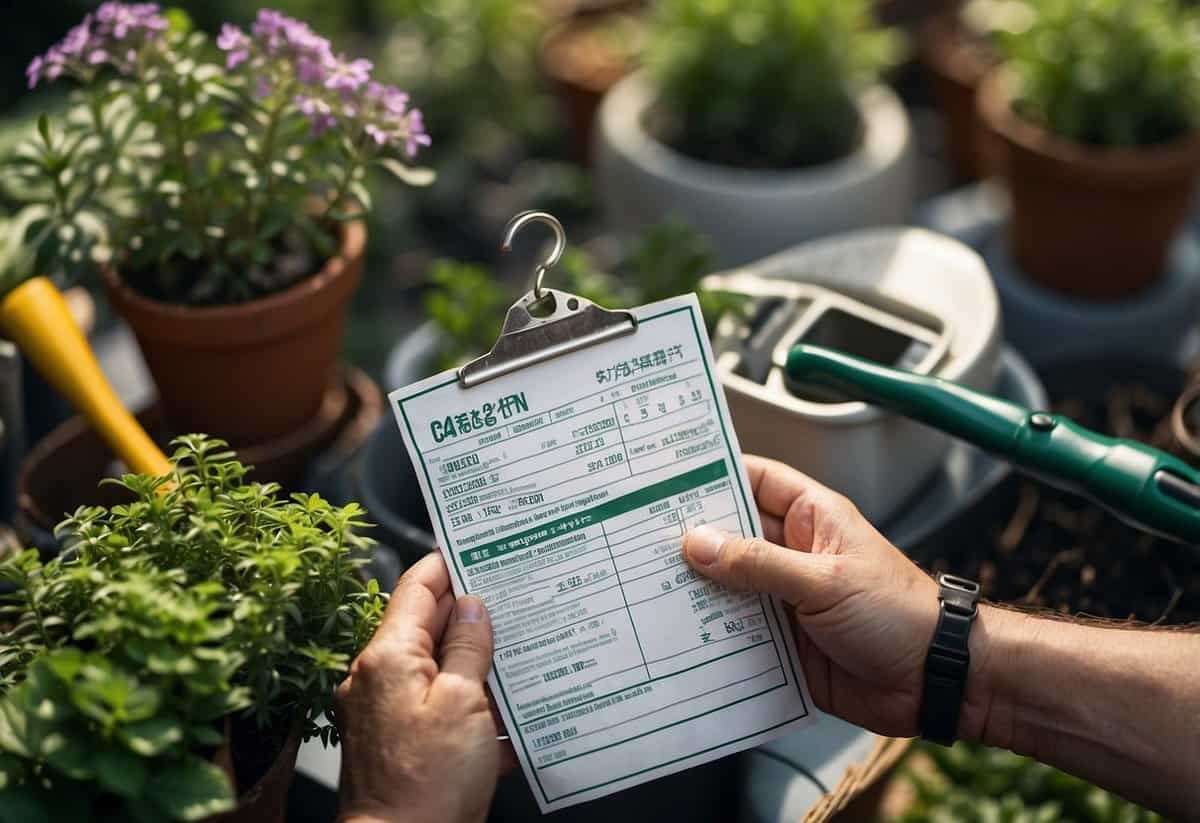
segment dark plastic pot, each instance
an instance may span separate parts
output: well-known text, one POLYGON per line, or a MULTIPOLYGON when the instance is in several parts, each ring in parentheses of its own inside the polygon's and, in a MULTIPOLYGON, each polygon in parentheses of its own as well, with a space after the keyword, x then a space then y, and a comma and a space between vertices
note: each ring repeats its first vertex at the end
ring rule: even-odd
MULTIPOLYGON (((293 730, 285 740, 282 748, 266 772, 246 790, 239 790, 237 807, 230 812, 206 818, 204 823, 285 823, 289 789, 295 776, 295 766, 301 740, 299 730, 293 730)), ((231 765, 218 762, 226 771, 228 776, 236 783, 231 765)))
POLYGON ((390 415, 381 421, 351 468, 353 495, 366 508, 370 521, 376 526, 371 536, 397 553, 402 569, 407 567, 435 548, 435 539, 419 484, 396 423, 390 415))
MULTIPOLYGON (((75 416, 35 445, 21 465, 17 481, 18 503, 18 528, 24 538, 45 551, 54 551, 53 528, 65 515, 82 505, 111 505, 122 502, 119 489, 112 485, 98 486, 99 479, 116 475, 118 467, 113 453, 84 419, 75 416)), ((379 388, 362 373, 351 369, 344 372, 341 380, 328 384, 317 415, 282 438, 238 449, 238 459, 254 467, 253 480, 281 482, 285 489, 297 491, 306 488, 306 475, 320 454, 327 461, 337 454, 356 450, 380 418, 383 402, 379 388)), ((138 414, 139 421, 161 445, 168 442, 172 434, 157 406, 138 414)))

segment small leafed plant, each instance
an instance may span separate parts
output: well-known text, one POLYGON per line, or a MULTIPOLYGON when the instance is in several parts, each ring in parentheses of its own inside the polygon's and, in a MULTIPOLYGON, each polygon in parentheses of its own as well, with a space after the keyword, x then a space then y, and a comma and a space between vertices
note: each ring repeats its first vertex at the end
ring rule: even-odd
POLYGON ((9 195, 27 204, 23 238, 29 253, 9 278, 36 273, 79 275, 96 266, 115 263, 134 288, 155 299, 196 304, 237 302, 278 291, 317 271, 323 260, 336 252, 337 223, 357 217, 372 204, 364 180, 367 169, 377 166, 412 184, 428 183, 429 174, 405 165, 428 140, 420 113, 400 89, 374 81, 370 61, 343 56, 305 23, 272 10, 261 10, 249 31, 225 23, 214 44, 179 12, 162 12, 156 4, 105 2, 27 68, 30 87, 68 79, 79 85, 65 116, 40 119, 36 135, 7 162, 9 195))
POLYGON ((1171 141, 1195 131, 1200 121, 1200 15, 1173 0, 1039 0, 1027 4, 1028 12, 1020 17, 1028 23, 1016 31, 998 32, 998 45, 1015 80, 1013 107, 1019 115, 1069 140, 1101 147, 1138 147, 1171 141))
POLYGON ((862 133, 855 96, 898 57, 902 44, 897 34, 874 23, 871 0, 662 0, 657 6, 642 58, 658 87, 658 101, 649 123, 658 136, 688 155, 708 162, 753 168, 792 168, 829 162, 851 151, 862 133))
POLYGON ((82 508, 59 527, 63 555, 43 564, 34 550, 12 556, 0 568, 0 575, 11 587, 0 613, 0 767, 0 819, 7 821, 74 820, 195 820, 233 808, 235 800, 225 773, 211 762, 214 750, 223 743, 226 717, 258 730, 251 737, 279 745, 291 730, 336 743, 336 728, 320 723, 353 656, 363 647, 378 624, 386 599, 373 580, 365 585, 356 574, 367 539, 356 534, 362 512, 355 504, 338 509, 312 494, 281 501, 277 485, 248 482, 246 469, 218 441, 195 435, 177 439, 172 474, 161 477, 128 475, 116 482, 130 492, 134 502, 109 508, 82 508))

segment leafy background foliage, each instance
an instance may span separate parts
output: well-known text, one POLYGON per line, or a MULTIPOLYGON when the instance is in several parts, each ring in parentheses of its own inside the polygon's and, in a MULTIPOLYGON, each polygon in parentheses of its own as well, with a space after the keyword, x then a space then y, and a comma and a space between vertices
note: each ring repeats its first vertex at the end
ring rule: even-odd
MULTIPOLYGON (((569 247, 556 267, 547 276, 546 285, 578 295, 608 309, 635 306, 698 290, 699 279, 712 270, 712 249, 707 240, 682 221, 670 217, 646 232, 618 267, 618 276, 600 270, 588 252, 569 247)), ((490 349, 500 332, 504 316, 515 297, 484 265, 444 259, 436 262, 430 272, 431 289, 425 296, 425 311, 445 337, 434 367, 440 369, 453 367, 490 349)), ((706 320, 711 327, 723 312, 737 310, 742 301, 734 295, 699 290, 698 295, 706 320)))
POLYGON ((1169 141, 1194 131, 1200 122, 1200 15, 1194 8, 1185 8, 1174 0, 1040 0, 1030 4, 1029 25, 1020 31, 999 33, 998 44, 1018 83, 1014 104, 1017 112, 1061 136, 1087 144, 1105 147, 1136 147, 1169 141))
POLYGON ((336 743, 336 728, 320 724, 351 659, 374 633, 386 601, 374 580, 364 585, 355 574, 369 540, 357 534, 362 513, 356 504, 335 508, 314 494, 280 500, 277 485, 252 483, 221 442, 196 435, 178 439, 170 477, 128 475, 117 482, 131 492, 135 502, 110 508, 82 508, 59 527, 66 548, 60 558, 43 564, 32 550, 8 559, 0 573, 16 590, 5 597, 0 620, 10 626, 0 643, 0 820, 86 819, 139 820, 196 820, 233 806, 227 778, 208 758, 222 739, 222 719, 237 712, 253 718, 264 735, 282 739, 290 729, 336 743))
POLYGON ((862 131, 855 103, 856 94, 896 60, 903 46, 897 34, 874 23, 871 0, 663 0, 657 3, 643 58, 660 90, 659 106, 651 123, 664 139, 689 155, 710 162, 747 167, 788 168, 825 163, 850 151, 862 131))
POLYGON ((1059 821, 1076 821, 1080 823, 1158 823, 1160 817, 1118 797, 1053 768, 1006 751, 960 742, 950 749, 926 743, 919 750, 933 769, 906 768, 906 777, 916 790, 916 802, 899 819, 899 823, 1055 823, 1059 821))

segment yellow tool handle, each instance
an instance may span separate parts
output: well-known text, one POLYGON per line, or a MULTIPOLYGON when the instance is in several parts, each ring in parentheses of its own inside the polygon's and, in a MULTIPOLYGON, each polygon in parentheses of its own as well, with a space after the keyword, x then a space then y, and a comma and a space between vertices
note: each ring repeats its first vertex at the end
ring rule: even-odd
POLYGON ((132 472, 158 476, 171 473, 172 467, 167 458, 116 396, 59 289, 46 277, 37 277, 27 281, 10 292, 0 303, 0 330, 17 345, 21 352, 38 370, 92 425, 132 472))

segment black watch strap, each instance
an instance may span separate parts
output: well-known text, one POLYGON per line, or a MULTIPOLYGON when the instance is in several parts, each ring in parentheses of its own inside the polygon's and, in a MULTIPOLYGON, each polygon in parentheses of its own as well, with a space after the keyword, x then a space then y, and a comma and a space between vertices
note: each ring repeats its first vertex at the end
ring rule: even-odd
POLYGON ((965 694, 970 661, 969 634, 977 612, 980 589, 978 583, 947 574, 940 574, 938 578, 940 607, 938 621, 926 660, 918 724, 922 738, 944 745, 951 745, 956 738, 960 713, 965 694))

